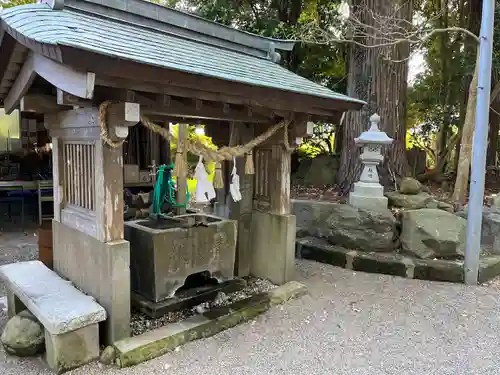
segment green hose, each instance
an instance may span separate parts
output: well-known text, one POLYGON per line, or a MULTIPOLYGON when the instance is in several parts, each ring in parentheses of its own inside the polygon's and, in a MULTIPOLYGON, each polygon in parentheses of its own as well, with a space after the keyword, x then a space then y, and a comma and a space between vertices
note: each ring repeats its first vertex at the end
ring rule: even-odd
POLYGON ((155 215, 162 215, 161 210, 164 202, 168 202, 171 207, 186 207, 190 198, 189 192, 186 185, 186 201, 183 203, 176 202, 177 190, 175 186, 175 182, 172 177, 172 172, 174 168, 173 164, 169 165, 163 165, 159 167, 157 178, 153 193, 153 202, 152 213, 155 215))

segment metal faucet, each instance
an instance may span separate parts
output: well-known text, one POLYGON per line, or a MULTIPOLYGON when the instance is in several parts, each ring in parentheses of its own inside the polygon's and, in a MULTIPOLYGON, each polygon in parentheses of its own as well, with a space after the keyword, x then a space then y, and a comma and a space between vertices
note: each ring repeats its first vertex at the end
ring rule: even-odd
POLYGON ((155 160, 152 160, 152 165, 149 166, 150 170, 150 172, 149 174, 152 178, 153 185, 157 184, 156 183, 156 180, 158 171, 158 167, 155 163, 155 160))

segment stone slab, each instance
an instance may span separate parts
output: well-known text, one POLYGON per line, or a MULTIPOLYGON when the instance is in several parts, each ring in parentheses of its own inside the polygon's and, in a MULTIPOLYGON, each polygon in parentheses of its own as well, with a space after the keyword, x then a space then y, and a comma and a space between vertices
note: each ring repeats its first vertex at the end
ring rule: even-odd
MULTIPOLYGON (((366 253, 358 251, 353 251, 337 246, 331 245, 324 240, 313 237, 305 237, 297 240, 297 252, 304 259, 312 260, 362 272, 377 273, 416 279, 460 283, 464 282, 463 262, 454 260, 422 259, 413 258, 394 253, 366 253)), ((481 257, 478 277, 479 283, 483 283, 495 277, 500 275, 500 254, 481 257)))
POLYGON ((247 285, 246 281, 242 279, 234 279, 212 286, 205 286, 184 291, 183 293, 170 299, 159 302, 155 302, 151 301, 137 293, 132 292, 131 297, 132 305, 140 311, 154 319, 158 318, 169 312, 176 311, 193 307, 207 301, 214 300, 219 292, 228 293, 232 293, 242 289, 247 285))
POLYGON ((359 252, 357 252, 352 261, 352 270, 373 273, 380 273, 394 276, 407 277, 407 264, 400 259, 395 259, 390 256, 385 256, 385 254, 366 254, 359 252))
POLYGON ((212 336, 221 331, 232 327, 242 322, 247 321, 268 310, 271 306, 283 303, 293 298, 297 298, 307 293, 306 285, 296 282, 291 282, 274 289, 268 293, 255 296, 239 301, 228 306, 209 311, 202 315, 196 315, 180 322, 174 323, 138 336, 118 341, 114 343, 117 365, 122 368, 132 366, 160 356, 188 342, 212 336))
POLYGON ((71 285, 71 283, 61 278, 54 272, 49 269, 40 261, 29 261, 10 264, 0 267, 0 277, 5 281, 7 286, 39 320, 46 329, 52 334, 61 334, 73 331, 86 326, 106 320, 106 311, 91 297, 84 294, 71 285))
POLYGON ((463 262, 428 259, 415 259, 414 279, 417 279, 448 282, 463 283, 464 281, 463 262))
POLYGON ((119 367, 128 367, 157 357, 171 351, 177 347, 191 341, 211 336, 225 329, 230 328, 244 321, 248 320, 269 309, 270 305, 269 297, 265 297, 255 298, 239 302, 239 306, 232 306, 228 314, 220 316, 216 316, 217 312, 211 311, 210 317, 205 314, 201 315, 196 315, 178 323, 171 324, 153 331, 147 332, 142 335, 119 341, 114 344, 116 350, 118 363, 119 367), (242 302, 248 303, 245 307, 242 302))
POLYGON ((349 196, 349 204, 353 206, 353 207, 370 210, 386 210, 388 206, 388 199, 384 196, 375 196, 359 195, 352 191, 349 196))
POLYGON ((480 259, 478 279, 478 283, 483 283, 494 278, 500 274, 500 255, 494 255, 488 256, 480 259))
POLYGON ((297 253, 300 258, 317 261, 323 263, 329 264, 340 267, 346 268, 346 257, 349 250, 339 246, 332 245, 325 241, 314 237, 305 237, 296 241, 297 253))
POLYGON ((272 305, 277 305, 282 304, 286 302, 291 299, 299 298, 307 294, 308 290, 306 286, 299 282, 295 281, 291 281, 287 283, 268 292, 272 305))

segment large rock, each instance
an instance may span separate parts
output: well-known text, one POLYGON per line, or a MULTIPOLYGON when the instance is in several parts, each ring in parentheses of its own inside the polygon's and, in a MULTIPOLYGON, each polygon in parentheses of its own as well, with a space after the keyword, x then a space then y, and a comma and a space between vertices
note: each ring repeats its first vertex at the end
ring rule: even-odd
MULTIPOLYGON (((500 254, 500 209, 493 207, 483 207, 482 223, 481 238, 481 245, 488 249, 496 254, 500 254)), ((467 220, 468 211, 466 208, 465 210, 457 213, 457 215, 467 220)))
POLYGON ((410 195, 414 195, 418 194, 422 192, 422 187, 421 183, 417 180, 412 178, 404 178, 401 182, 399 191, 400 193, 410 195))
POLYGON ((313 159, 305 159, 301 161, 297 172, 293 178, 297 183, 307 186, 322 186, 335 184, 336 174, 340 164, 339 161, 339 156, 333 155, 319 155, 313 159))
POLYGON ((450 203, 441 201, 438 201, 438 208, 445 211, 452 213, 454 213, 455 212, 454 205, 450 203))
POLYGON ((495 194, 497 195, 493 196, 492 203, 494 208, 500 209, 500 194, 495 194))
POLYGON ((346 204, 334 204, 335 208, 319 231, 319 236, 327 238, 330 243, 350 249, 354 249, 371 252, 372 251, 376 252, 391 251, 393 248, 393 240, 395 231, 396 221, 390 210, 375 211, 359 209, 346 204))
POLYGON ((422 209, 418 210, 410 210, 402 212, 402 230, 400 238, 403 250, 404 251, 417 257, 426 259, 438 257, 443 258, 452 258, 463 254, 465 249, 466 227, 466 220, 443 210, 437 209, 422 209))
POLYGON ((297 236, 317 236, 318 229, 325 223, 327 219, 337 207, 337 204, 329 202, 309 200, 292 200, 292 212, 296 217, 297 236))
POLYGON ((44 345, 45 341, 44 336, 44 328, 32 314, 27 309, 9 320, 6 325, 0 339, 7 353, 21 357, 33 356, 44 351, 44 345))
POLYGON ((389 205, 396 207, 404 208, 411 210, 423 208, 433 199, 428 193, 423 192, 414 195, 404 194, 400 192, 389 192, 385 194, 389 201, 389 205))

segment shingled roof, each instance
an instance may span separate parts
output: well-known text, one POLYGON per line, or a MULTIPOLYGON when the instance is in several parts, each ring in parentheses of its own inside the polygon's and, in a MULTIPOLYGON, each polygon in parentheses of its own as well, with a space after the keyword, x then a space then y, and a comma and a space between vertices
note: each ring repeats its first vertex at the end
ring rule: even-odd
MULTIPOLYGON (((333 92, 327 88, 291 72, 279 65, 279 50, 292 50, 294 42, 271 39, 240 31, 185 13, 140 0, 54 0, 51 7, 48 1, 5 9, 0 14, 0 42, 3 29, 18 42, 36 52, 61 63, 66 64, 64 53, 65 48, 84 51, 111 58, 215 79, 331 100, 344 103, 344 107, 359 109, 365 102, 333 92)), ((3 99, 0 91, 0 101, 3 99)))

